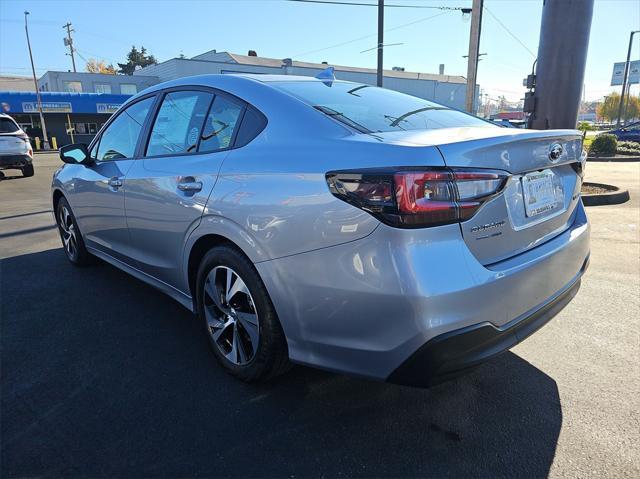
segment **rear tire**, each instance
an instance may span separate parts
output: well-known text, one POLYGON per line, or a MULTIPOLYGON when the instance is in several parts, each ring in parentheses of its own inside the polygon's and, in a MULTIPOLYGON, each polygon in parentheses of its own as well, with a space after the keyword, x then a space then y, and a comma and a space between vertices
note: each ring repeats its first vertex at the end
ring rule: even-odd
POLYGON ((34 174, 34 167, 32 164, 28 164, 22 168, 22 173, 24 177, 32 177, 34 174))
POLYGON ((66 199, 63 197, 59 199, 56 209, 56 219, 59 232, 65 253, 69 261, 76 266, 84 266, 91 263, 91 257, 86 248, 80 231, 70 206, 66 199))
POLYGON ((241 252, 231 246, 219 246, 211 249, 202 260, 197 274, 196 289, 197 314, 205 329, 211 348, 219 363, 231 374, 242 381, 249 382, 265 381, 286 372, 290 367, 286 339, 273 305, 263 283, 253 265, 241 252))

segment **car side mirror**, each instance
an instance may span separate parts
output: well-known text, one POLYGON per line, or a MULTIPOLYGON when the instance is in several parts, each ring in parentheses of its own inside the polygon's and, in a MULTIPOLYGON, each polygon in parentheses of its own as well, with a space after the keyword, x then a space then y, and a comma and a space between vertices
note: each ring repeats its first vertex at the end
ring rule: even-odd
POLYGON ((60 148, 59 152, 61 160, 66 163, 73 164, 81 164, 86 166, 93 164, 93 160, 90 156, 86 144, 77 143, 79 144, 72 144, 66 145, 60 148))

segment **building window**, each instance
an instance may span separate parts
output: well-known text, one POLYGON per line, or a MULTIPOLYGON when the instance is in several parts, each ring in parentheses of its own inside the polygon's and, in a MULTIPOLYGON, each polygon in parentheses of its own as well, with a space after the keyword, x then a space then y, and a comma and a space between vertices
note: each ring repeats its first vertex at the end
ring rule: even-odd
POLYGON ((74 125, 74 129, 75 133, 79 135, 88 134, 95 135, 97 132, 97 124, 95 123, 86 123, 82 122, 84 123, 75 123, 74 125))
POLYGON ((111 84, 106 84, 98 83, 94 85, 95 89, 95 93, 104 94, 111 94, 111 84))
POLYGON ((134 84, 121 84, 120 88, 121 92, 121 94, 126 95, 135 95, 137 92, 137 86, 134 84))
POLYGON ((80 81, 63 81, 63 91, 66 92, 82 92, 82 85, 80 81))

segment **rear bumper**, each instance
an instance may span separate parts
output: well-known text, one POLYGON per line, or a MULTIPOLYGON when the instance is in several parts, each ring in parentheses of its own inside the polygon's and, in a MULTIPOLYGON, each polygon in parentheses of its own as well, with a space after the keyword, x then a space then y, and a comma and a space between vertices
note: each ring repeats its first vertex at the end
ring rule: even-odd
MULTIPOLYGON (((572 215, 571 227, 556 237, 526 252, 490 266, 481 265, 466 245, 458 225, 412 230, 402 230, 381 225, 367 237, 352 242, 255 264, 268 290, 285 332, 292 361, 331 370, 383 380, 398 380, 400 368, 416 356, 418 384, 421 376, 437 377, 462 370, 510 347, 546 322, 562 308, 543 309, 576 285, 584 271, 589 254, 589 226, 583 206, 580 201, 572 215), (456 349, 451 357, 421 351, 433 351, 430 341, 475 331, 447 344, 448 348, 468 342, 478 347, 456 349), (520 323, 517 336, 511 328, 520 323), (533 316, 546 318, 524 320, 533 316)), ((568 294, 556 304, 569 301, 573 295, 568 294)))
POLYGON ((29 155, 25 154, 0 154, 0 169, 9 168, 21 168, 27 165, 32 163, 32 159, 29 155))
POLYGON ((430 340, 391 374, 387 380, 392 383, 424 387, 432 386, 462 374, 488 360, 513 347, 541 328, 555 316, 574 298, 580 287, 580 278, 587 268, 589 262, 588 257, 575 280, 543 306, 521 318, 515 320, 502 327, 498 327, 488 322, 471 326, 440 335, 430 340))

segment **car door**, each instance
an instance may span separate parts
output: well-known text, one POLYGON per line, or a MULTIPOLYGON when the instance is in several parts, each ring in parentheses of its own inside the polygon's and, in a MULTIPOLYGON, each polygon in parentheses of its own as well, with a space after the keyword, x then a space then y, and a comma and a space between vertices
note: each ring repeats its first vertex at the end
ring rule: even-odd
POLYGON ((144 157, 134 163, 127 175, 127 188, 125 204, 133 255, 141 271, 179 289, 184 245, 188 236, 198 225, 209 196, 215 184, 220 167, 232 145, 245 107, 243 103, 219 92, 202 88, 166 90, 158 106, 156 115, 149 131, 144 157))
POLYGON ((69 196, 73 210, 88 247, 98 250, 126 263, 130 263, 130 243, 124 208, 124 202, 126 175, 133 164, 144 123, 152 108, 156 96, 150 96, 137 101, 118 113, 109 123, 91 147, 91 155, 96 162, 90 166, 83 167, 70 186, 69 196))

